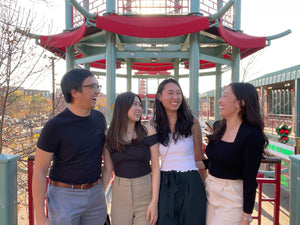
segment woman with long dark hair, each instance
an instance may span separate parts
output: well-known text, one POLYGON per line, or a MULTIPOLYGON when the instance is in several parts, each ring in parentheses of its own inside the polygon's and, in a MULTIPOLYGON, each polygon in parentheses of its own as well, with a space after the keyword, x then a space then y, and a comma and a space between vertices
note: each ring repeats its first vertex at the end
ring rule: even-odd
POLYGON ((131 92, 126 92, 119 95, 116 99, 114 107, 112 120, 107 132, 106 139, 106 146, 110 154, 109 160, 112 160, 115 175, 112 187, 112 204, 111 213, 112 225, 155 225, 158 215, 157 210, 159 187, 160 178, 159 165, 159 156, 156 131, 152 126, 143 126, 141 122, 142 108, 142 103, 139 96, 131 92))
POLYGON ((218 101, 222 120, 218 121, 217 125, 212 134, 208 136, 209 143, 206 148, 206 152, 208 159, 208 165, 209 174, 205 181, 207 196, 207 225, 248 225, 252 220, 251 214, 254 207, 256 190, 257 186, 256 178, 259 167, 264 154, 264 149, 268 143, 267 137, 264 133, 264 126, 260 111, 258 94, 254 86, 248 83, 232 83, 225 88, 222 96, 218 101))
POLYGON ((158 211, 158 225, 205 225, 206 207, 206 195, 204 185, 198 171, 197 167, 204 157, 202 149, 202 138, 200 126, 198 119, 194 117, 184 98, 180 85, 176 80, 170 78, 161 82, 158 88, 155 99, 154 114, 150 123, 153 124, 157 131, 159 143, 159 150, 161 157, 161 176, 158 211))

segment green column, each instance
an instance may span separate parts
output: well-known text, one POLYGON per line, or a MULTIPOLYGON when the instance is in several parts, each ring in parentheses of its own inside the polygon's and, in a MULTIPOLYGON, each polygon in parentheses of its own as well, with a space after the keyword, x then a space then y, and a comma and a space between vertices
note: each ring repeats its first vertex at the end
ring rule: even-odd
MULTIPOLYGON (((68 71, 74 68, 74 46, 69 46, 71 47, 66 47, 66 54, 65 58, 66 62, 66 71, 68 71)), ((72 23, 72 7, 68 0, 66 0, 65 3, 65 28, 68 29, 72 28, 73 24, 72 23)))
POLYGON ((261 86, 260 91, 261 95, 260 93, 260 105, 261 113, 263 116, 264 112, 264 106, 263 108, 264 104, 264 90, 263 86, 261 86))
POLYGON ((17 218, 17 160, 19 157, 15 155, 0 154, 0 225, 18 225, 17 218))
POLYGON ((126 64, 127 66, 126 70, 127 68, 127 91, 131 91, 132 89, 132 64, 131 62, 127 62, 126 64))
POLYGON ((220 120, 221 118, 219 114, 220 112, 219 108, 218 101, 222 95, 222 79, 221 74, 222 76, 221 68, 221 64, 216 64, 216 70, 215 87, 215 92, 214 94, 215 98, 214 107, 215 117, 215 121, 220 120))
POLYGON ((115 0, 107 0, 106 3, 106 13, 115 13, 116 11, 115 0))
MULTIPOLYGON (((233 65, 231 77, 231 82, 239 82, 240 70, 240 49, 235 47, 233 47, 232 50, 232 57, 233 65)), ((241 28, 241 0, 237 0, 235 4, 234 11, 234 28, 238 30, 242 29, 241 28)))
POLYGON ((298 137, 299 137, 300 131, 299 133, 300 119, 300 100, 299 96, 300 92, 300 79, 296 79, 295 82, 295 89, 294 93, 295 97, 295 123, 294 121, 295 125, 295 136, 298 137))
POLYGON ((116 42, 116 35, 117 34, 106 31, 106 74, 107 72, 106 79, 106 119, 108 124, 110 124, 112 116, 113 110, 114 102, 116 98, 116 48, 115 50, 116 42))
POLYGON ((177 60, 174 64, 174 79, 178 81, 179 81, 179 63, 177 60))
POLYGON ((198 14, 200 11, 200 1, 198 0, 191 0, 190 3, 190 13, 198 14))
POLYGON ((198 118, 199 114, 199 94, 198 90, 199 84, 199 56, 199 33, 193 33, 191 34, 190 35, 190 58, 189 65, 190 67, 189 72, 190 70, 189 79, 189 104, 195 116, 198 118))
POLYGON ((291 161, 290 176, 291 185, 290 200, 290 225, 293 225, 300 224, 300 196, 299 192, 300 188, 300 155, 293 155, 291 156, 290 157, 291 161))

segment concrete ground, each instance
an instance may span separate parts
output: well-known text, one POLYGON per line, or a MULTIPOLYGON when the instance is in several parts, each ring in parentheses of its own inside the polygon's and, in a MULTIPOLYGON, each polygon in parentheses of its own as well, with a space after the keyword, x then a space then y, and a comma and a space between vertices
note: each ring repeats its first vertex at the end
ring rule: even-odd
MULTIPOLYGON (((282 225, 289 225, 290 213, 289 206, 290 194, 287 190, 281 189, 280 205, 279 224, 282 225)), ((262 216, 261 225, 273 225, 274 206, 274 202, 262 202, 262 216)), ((274 196, 274 185, 272 184, 264 184, 263 187, 263 198, 273 198, 274 196)), ((257 198, 256 200, 255 209, 253 213, 253 216, 257 215, 257 198)), ((251 225, 255 225, 259 223, 256 219, 252 221, 251 225)))

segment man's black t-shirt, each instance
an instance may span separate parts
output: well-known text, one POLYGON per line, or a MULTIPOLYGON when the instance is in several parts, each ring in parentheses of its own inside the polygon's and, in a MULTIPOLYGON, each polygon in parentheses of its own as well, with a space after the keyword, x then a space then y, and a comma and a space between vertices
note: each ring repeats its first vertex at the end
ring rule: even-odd
POLYGON ((100 178, 101 170, 102 152, 105 140, 106 121, 102 113, 93 109, 88 117, 81 117, 74 114, 68 109, 65 110, 47 122, 41 133, 37 143, 37 147, 45 151, 53 153, 53 163, 49 174, 50 179, 70 184, 81 184, 93 182, 100 178))

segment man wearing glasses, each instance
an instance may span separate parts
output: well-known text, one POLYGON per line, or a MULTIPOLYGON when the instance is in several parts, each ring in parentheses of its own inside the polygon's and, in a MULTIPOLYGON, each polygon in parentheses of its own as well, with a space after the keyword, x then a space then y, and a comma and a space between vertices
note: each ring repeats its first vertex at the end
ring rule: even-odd
POLYGON ((105 191, 110 181, 111 175, 106 172, 111 171, 112 165, 104 163, 101 180, 101 163, 102 155, 109 154, 104 150, 106 123, 105 118, 102 113, 93 109, 95 106, 97 97, 100 93, 97 79, 90 71, 83 69, 73 69, 65 74, 61 82, 61 88, 66 101, 70 105, 65 110, 47 122, 41 133, 37 143, 37 147, 35 155, 35 164, 33 176, 33 196, 36 220, 37 225, 43 224, 60 225, 86 225, 103 224, 107 214, 105 198, 105 191), (45 215, 46 178, 52 158, 53 160, 49 175, 50 180, 47 195, 47 203, 49 219, 45 215))

